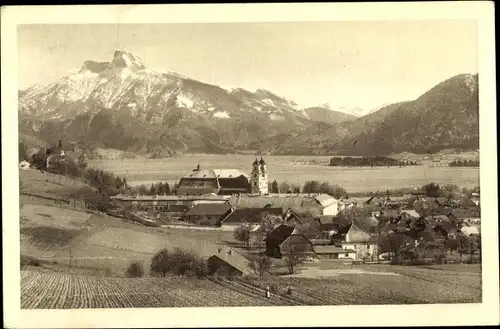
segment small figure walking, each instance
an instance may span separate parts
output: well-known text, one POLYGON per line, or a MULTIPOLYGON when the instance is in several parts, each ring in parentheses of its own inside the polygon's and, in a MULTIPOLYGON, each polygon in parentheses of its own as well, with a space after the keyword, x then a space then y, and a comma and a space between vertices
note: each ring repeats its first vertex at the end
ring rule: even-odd
POLYGON ((270 289, 268 285, 266 288, 266 298, 270 298, 271 296, 270 289))
POLYGON ((292 295, 292 288, 289 286, 287 286, 286 292, 288 295, 292 295))

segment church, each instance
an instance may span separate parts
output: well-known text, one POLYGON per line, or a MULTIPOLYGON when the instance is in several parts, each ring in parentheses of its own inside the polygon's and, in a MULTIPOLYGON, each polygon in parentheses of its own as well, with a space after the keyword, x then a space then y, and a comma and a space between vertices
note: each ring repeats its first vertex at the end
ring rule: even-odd
POLYGON ((252 171, 250 176, 236 169, 202 169, 199 165, 188 174, 184 176, 180 179, 178 187, 175 191, 176 195, 192 196, 208 194, 226 195, 245 194, 267 195, 269 193, 268 188, 268 173, 266 164, 263 158, 255 160, 252 165, 252 171))

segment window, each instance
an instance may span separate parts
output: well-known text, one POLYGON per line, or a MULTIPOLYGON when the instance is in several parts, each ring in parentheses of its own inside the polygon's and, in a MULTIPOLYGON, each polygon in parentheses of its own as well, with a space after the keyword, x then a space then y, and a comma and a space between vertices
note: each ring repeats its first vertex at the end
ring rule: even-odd
POLYGON ((345 257, 349 257, 349 254, 347 253, 346 252, 345 257))

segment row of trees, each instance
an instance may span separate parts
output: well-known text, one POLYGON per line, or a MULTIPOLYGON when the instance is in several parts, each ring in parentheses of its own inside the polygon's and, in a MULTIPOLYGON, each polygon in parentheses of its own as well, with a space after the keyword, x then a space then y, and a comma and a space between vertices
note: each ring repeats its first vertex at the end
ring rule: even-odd
POLYGON ((142 184, 141 185, 136 187, 130 188, 128 192, 132 194, 149 195, 161 195, 165 194, 168 195, 172 194, 172 191, 168 182, 163 183, 161 181, 156 183, 152 183, 149 189, 146 185, 142 184))
POLYGON ((392 158, 377 156, 373 156, 369 157, 332 157, 329 162, 329 166, 335 166, 352 167, 350 166, 359 167, 363 167, 386 166, 409 166, 418 165, 418 163, 413 161, 406 160, 400 161, 392 158))
POLYGON ((299 185, 287 183, 286 181, 279 183, 275 180, 269 184, 269 189, 270 193, 309 193, 314 194, 323 193, 328 194, 336 198, 341 198, 347 196, 347 191, 340 186, 331 184, 327 182, 322 182, 315 180, 310 181, 306 181, 302 187, 299 185))
POLYGON ((450 167, 479 167, 479 160, 456 160, 451 162, 447 165, 450 167))

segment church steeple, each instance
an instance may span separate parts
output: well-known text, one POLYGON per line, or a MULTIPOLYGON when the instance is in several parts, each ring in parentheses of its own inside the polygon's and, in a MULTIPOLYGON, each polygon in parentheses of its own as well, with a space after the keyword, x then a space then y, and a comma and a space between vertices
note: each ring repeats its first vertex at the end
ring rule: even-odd
POLYGON ((252 165, 251 182, 251 188, 253 194, 268 194, 268 177, 266 164, 262 157, 260 159, 256 158, 252 165))

